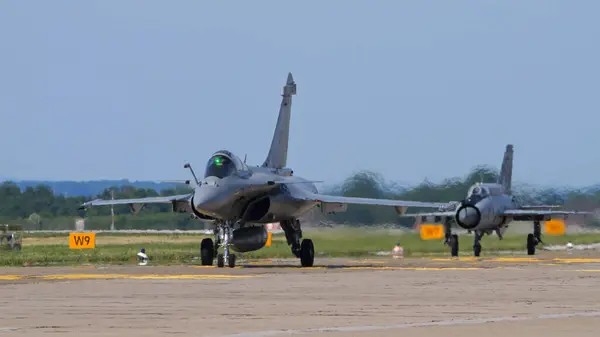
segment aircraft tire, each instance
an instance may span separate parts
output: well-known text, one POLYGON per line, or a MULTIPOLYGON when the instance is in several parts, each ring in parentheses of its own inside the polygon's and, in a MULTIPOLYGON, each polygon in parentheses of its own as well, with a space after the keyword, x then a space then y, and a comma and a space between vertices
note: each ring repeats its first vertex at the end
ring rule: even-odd
POLYGON ((481 244, 478 244, 474 245, 474 255, 475 257, 479 257, 480 256, 482 247, 481 244))
POLYGON ((459 247, 458 235, 456 234, 452 234, 450 239, 451 255, 453 257, 458 257, 459 247))
POLYGON ((300 255, 301 263, 302 267, 312 267, 314 263, 314 247, 313 243, 311 239, 304 239, 301 244, 300 255))
POLYGON ((218 254, 217 257, 217 267, 221 268, 224 267, 224 258, 223 254, 218 254))
POLYGON ((209 265, 213 265, 214 253, 214 247, 213 240, 209 238, 206 238, 201 241, 200 256, 201 254, 201 265, 205 266, 209 265))
POLYGON ((228 265, 230 268, 234 268, 236 263, 236 255, 234 254, 230 254, 228 260, 228 265))
POLYGON ((535 246, 536 246, 535 242, 535 238, 533 234, 531 232, 527 237, 527 251, 528 255, 535 255, 535 246))

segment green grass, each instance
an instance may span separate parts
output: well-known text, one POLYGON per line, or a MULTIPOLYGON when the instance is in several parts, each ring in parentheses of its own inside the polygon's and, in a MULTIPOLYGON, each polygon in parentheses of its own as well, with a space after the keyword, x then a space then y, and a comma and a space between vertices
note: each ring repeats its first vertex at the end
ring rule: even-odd
MULTIPOLYGON (((0 266, 12 266, 35 265, 42 266, 57 265, 102 264, 135 264, 135 255, 144 247, 153 264, 198 264, 199 244, 204 236, 196 234, 170 235, 132 234, 125 236, 121 234, 102 233, 97 235, 96 249, 72 250, 68 248, 68 234, 48 236, 36 236, 26 235, 21 252, 0 252, 0 266), (45 244, 46 237, 53 238, 53 244, 45 244), (133 243, 125 243, 128 239, 140 241, 133 243), (120 241, 111 245, 111 240, 120 241)), ((398 240, 404 249, 405 256, 449 255, 449 248, 443 244, 443 240, 422 241, 417 233, 403 233, 398 231, 355 229, 306 229, 303 237, 313 239, 316 257, 365 257, 380 251, 390 251, 398 240)), ((508 235, 501 241, 494 236, 487 236, 482 239, 483 254, 489 256, 498 251, 525 251, 526 235, 508 235)), ((292 255, 283 235, 275 235, 271 246, 260 250, 238 255, 245 258, 291 258, 292 255)), ((569 240, 574 244, 588 244, 600 242, 600 233, 582 233, 555 237, 551 236, 543 236, 545 244, 566 244, 569 240)), ((460 252, 472 256, 472 235, 460 235, 460 252)))

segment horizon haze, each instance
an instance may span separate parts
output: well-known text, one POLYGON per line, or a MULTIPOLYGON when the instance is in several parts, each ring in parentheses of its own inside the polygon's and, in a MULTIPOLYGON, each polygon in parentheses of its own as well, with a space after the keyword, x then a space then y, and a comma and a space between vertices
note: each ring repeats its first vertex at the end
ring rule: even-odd
POLYGON ((464 177, 476 164, 499 168, 506 143, 515 145, 513 181, 535 185, 580 187, 599 183, 600 157, 592 151, 600 141, 597 90, 600 73, 600 46, 595 42, 600 34, 599 2, 530 1, 418 2, 334 0, 325 2, 237 2, 233 12, 230 3, 185 1, 170 3, 148 0, 141 11, 139 1, 42 2, 4 1, 0 3, 0 39, 4 42, 0 60, 0 141, 4 144, 0 172, 3 177, 21 180, 180 180, 192 177, 183 165, 189 161, 200 176, 212 152, 226 148, 255 166, 265 160, 275 125, 282 91, 288 72, 293 74, 298 90, 293 100, 288 163, 299 176, 336 184, 360 169, 378 172, 387 180, 413 185, 427 179, 436 183, 451 177, 464 177))

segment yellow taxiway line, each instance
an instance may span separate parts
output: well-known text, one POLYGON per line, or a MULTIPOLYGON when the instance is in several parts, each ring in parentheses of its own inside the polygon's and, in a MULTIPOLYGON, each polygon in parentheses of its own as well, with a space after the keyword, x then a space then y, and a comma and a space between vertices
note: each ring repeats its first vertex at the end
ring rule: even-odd
POLYGON ((600 259, 598 258, 555 258, 552 260, 558 262, 563 263, 600 263, 600 259))
POLYGON ((211 279, 209 280, 218 279, 224 280, 229 279, 233 279, 257 277, 259 275, 197 275, 193 274, 185 275, 171 275, 149 274, 69 274, 56 274, 52 275, 0 275, 0 280, 8 281, 21 280, 75 280, 98 279, 138 279, 142 280, 147 279, 162 280, 185 279, 211 279))
MULTIPOLYGON (((457 270, 481 270, 485 268, 471 267, 396 267, 376 266, 372 267, 362 266, 357 266, 355 267, 344 267, 340 269, 347 270, 400 270, 423 271, 436 271, 457 270)), ((486 268, 489 269, 491 268, 486 268)))
POLYGON ((471 257, 460 257, 458 258, 432 258, 431 261, 446 262, 458 261, 463 262, 507 262, 528 263, 526 262, 535 263, 600 263, 600 258, 552 258, 548 259, 538 258, 516 257, 509 257, 489 258, 479 257, 481 258, 471 257))

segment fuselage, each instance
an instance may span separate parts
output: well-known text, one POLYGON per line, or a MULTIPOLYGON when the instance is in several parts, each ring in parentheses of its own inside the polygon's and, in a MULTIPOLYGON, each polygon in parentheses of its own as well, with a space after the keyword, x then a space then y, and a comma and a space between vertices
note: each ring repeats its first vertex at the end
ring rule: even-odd
POLYGON ((216 151, 207 164, 204 177, 195 188, 193 197, 190 201, 193 211, 198 217, 208 220, 242 220, 243 222, 262 223, 276 222, 296 218, 316 206, 316 202, 297 199, 293 197, 307 193, 319 193, 315 185, 303 178, 293 175, 293 171, 289 169, 276 170, 263 167, 249 167, 229 151, 216 151))
POLYGON ((498 184, 475 184, 470 188, 466 199, 461 202, 456 209, 455 220, 459 226, 465 229, 472 230, 490 230, 505 226, 511 221, 502 214, 505 210, 518 208, 518 205, 510 194, 506 193, 502 186, 498 184))

